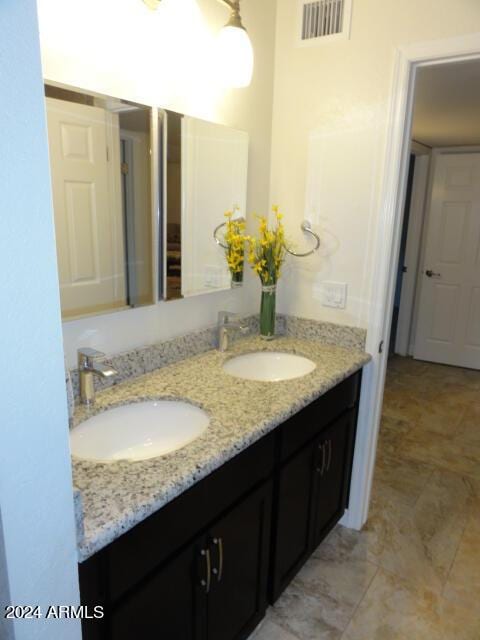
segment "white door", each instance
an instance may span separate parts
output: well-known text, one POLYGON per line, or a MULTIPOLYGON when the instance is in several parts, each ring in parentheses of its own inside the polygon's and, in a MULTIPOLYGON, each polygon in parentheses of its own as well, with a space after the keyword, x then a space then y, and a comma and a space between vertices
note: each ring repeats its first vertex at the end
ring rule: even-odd
POLYGON ((417 326, 415 340, 414 357, 418 359, 459 366, 480 369, 480 154, 464 154, 440 154, 436 160, 430 208, 427 220, 424 257, 420 288, 417 326))
POLYGON ((186 116, 182 120, 182 147, 181 160, 182 182, 182 222, 181 226, 182 240, 181 266, 182 280, 182 296, 187 297, 217 290, 230 289, 231 279, 226 262, 224 252, 212 239, 212 230, 221 222, 225 222, 224 213, 236 205, 239 207, 238 216, 245 216, 247 187, 249 138, 247 133, 213 123, 186 116))
POLYGON ((126 306, 125 278, 120 181, 120 161, 118 127, 118 117, 101 108, 47 98, 47 111, 50 157, 62 315, 66 317, 126 306))

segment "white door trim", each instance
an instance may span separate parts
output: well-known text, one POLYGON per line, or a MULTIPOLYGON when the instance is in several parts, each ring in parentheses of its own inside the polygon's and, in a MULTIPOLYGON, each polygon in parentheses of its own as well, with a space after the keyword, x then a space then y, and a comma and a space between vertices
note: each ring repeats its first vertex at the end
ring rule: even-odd
POLYGON ((384 158, 385 171, 381 196, 381 208, 378 228, 374 246, 375 250, 374 272, 377 280, 376 297, 372 301, 368 324, 367 349, 373 356, 372 363, 365 368, 360 403, 358 431, 352 481, 350 507, 342 523, 350 527, 360 529, 367 520, 375 461, 377 440, 382 407, 388 349, 384 348, 383 353, 378 353, 379 343, 389 344, 394 292, 402 226, 410 143, 414 84, 417 67, 444 64, 449 62, 480 58, 480 33, 464 36, 413 44, 398 49, 396 53, 395 66, 386 134, 386 146, 384 158))

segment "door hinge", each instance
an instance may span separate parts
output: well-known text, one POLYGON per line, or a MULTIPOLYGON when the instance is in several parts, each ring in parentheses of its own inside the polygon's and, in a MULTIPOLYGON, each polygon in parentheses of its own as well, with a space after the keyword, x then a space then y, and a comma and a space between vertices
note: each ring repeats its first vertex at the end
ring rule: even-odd
POLYGON ((124 162, 122 163, 121 164, 121 172, 123 175, 127 175, 129 172, 129 167, 128 163, 124 162))
POLYGON ((408 269, 408 268, 405 264, 402 268, 402 273, 407 273, 408 269))

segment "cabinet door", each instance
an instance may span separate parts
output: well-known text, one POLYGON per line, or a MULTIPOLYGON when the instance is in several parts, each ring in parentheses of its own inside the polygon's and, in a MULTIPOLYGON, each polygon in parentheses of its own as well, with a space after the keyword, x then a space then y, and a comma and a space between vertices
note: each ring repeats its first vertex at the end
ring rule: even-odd
POLYGON ((316 456, 313 507, 313 548, 317 547, 331 529, 343 515, 346 507, 347 483, 350 476, 351 458, 351 439, 355 424, 355 411, 349 411, 329 426, 322 434, 316 443, 316 456))
POLYGON ((137 638, 144 640, 205 640, 206 622, 205 615, 207 594, 206 593, 209 566, 205 538, 190 546, 148 578, 129 595, 122 599, 112 611, 110 621, 110 640, 130 640, 137 638))
POLYGON ((313 479, 313 464, 315 447, 310 443, 281 468, 278 478, 276 497, 276 514, 274 510, 274 531, 271 594, 271 600, 275 601, 299 570, 310 554, 311 511, 313 479))
POLYGON ((267 579, 269 557, 272 483, 267 482, 237 505, 212 527, 210 534, 210 548, 212 559, 212 584, 208 599, 208 640, 241 640, 247 638, 263 617, 267 606, 267 579))

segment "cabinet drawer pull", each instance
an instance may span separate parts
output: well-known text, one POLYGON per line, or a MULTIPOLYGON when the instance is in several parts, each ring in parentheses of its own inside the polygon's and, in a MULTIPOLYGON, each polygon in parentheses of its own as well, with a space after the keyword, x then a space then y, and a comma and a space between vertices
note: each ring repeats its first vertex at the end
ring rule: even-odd
POLYGON ((328 441, 329 448, 328 455, 328 461, 326 470, 327 472, 331 469, 330 468, 332 457, 332 442, 330 438, 328 441))
POLYGON ((214 538, 213 543, 218 549, 218 568, 213 568, 213 573, 217 578, 217 582, 221 582, 223 575, 223 566, 224 562, 223 555, 223 538, 214 538))
POLYGON ((205 558, 206 577, 201 580, 201 586, 205 587, 205 592, 208 594, 210 590, 211 582, 211 555, 209 549, 201 549, 201 556, 205 558))
POLYGON ((323 456, 322 473, 322 477, 327 470, 328 472, 327 459, 327 446, 328 442, 326 440, 323 445, 323 456))
POLYGON ((325 453, 324 446, 323 444, 319 444, 318 446, 315 465, 317 474, 318 473, 320 473, 320 475, 323 475, 324 468, 325 462, 325 453), (320 455, 322 459, 320 463, 320 455))

